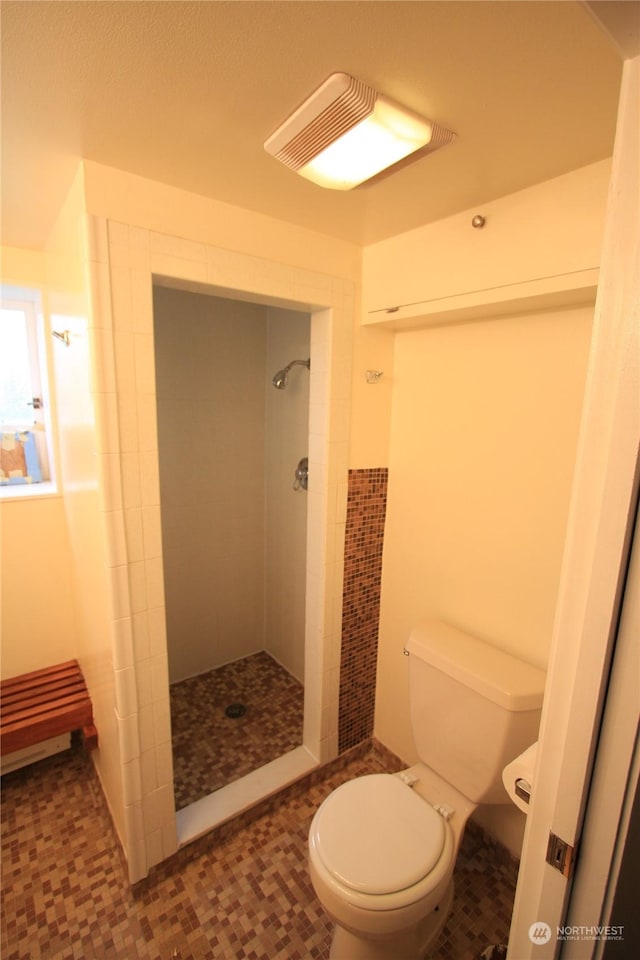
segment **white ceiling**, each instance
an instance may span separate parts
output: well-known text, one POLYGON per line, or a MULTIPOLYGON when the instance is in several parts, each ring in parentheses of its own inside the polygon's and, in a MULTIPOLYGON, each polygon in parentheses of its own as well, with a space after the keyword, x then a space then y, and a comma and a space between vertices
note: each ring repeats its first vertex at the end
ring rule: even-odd
POLYGON ((368 243, 474 206, 611 155, 622 60, 583 4, 569 0, 537 2, 360 0, 209 0, 85 2, 2 0, 2 243, 40 248, 79 156, 357 243, 368 243), (328 75, 337 70, 348 72, 458 134, 453 144, 347 193, 325 190, 300 178, 263 151, 263 142, 284 117, 328 75))

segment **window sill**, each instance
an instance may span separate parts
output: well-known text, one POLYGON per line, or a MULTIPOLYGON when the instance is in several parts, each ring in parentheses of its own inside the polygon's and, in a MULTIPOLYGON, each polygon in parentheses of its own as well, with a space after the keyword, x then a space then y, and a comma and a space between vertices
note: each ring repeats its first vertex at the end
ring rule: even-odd
POLYGON ((0 485, 0 500, 12 501, 19 500, 27 500, 43 498, 60 497, 61 493, 55 482, 48 481, 32 484, 18 484, 0 485))

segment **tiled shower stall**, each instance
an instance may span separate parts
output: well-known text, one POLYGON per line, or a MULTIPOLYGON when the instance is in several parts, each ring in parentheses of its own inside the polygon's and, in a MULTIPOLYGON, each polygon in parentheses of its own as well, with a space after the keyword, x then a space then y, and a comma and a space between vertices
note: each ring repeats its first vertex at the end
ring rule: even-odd
MULTIPOLYGON (((124 814, 124 841, 132 883, 145 876, 150 867, 173 854, 179 844, 174 806, 160 511, 153 330, 152 284, 157 284, 262 302, 311 313, 311 353, 309 427, 309 461, 311 481, 308 492, 304 747, 291 753, 280 775, 285 781, 337 755, 344 556, 348 476, 348 452, 352 325, 354 321, 354 291, 348 281, 90 216, 87 233, 91 287, 93 394, 98 433, 97 452, 106 538, 115 688, 115 726, 119 748, 124 814)), ((348 727, 350 692, 343 688, 342 722, 348 727)), ((361 699, 351 701, 358 716, 363 710, 361 699)))

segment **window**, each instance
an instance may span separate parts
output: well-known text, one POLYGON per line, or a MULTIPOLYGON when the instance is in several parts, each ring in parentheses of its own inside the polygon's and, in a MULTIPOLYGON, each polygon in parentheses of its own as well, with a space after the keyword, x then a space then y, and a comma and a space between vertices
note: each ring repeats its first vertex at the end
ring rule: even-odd
POLYGON ((24 485, 41 484, 51 479, 46 422, 46 365, 44 356, 42 334, 42 314, 39 295, 34 291, 3 286, 0 308, 0 494, 16 487, 25 492, 24 485))

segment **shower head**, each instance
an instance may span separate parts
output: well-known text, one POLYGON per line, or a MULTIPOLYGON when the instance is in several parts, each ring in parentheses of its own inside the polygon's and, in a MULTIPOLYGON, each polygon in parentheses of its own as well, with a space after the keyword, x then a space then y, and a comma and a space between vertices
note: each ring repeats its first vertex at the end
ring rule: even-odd
POLYGON ((302 365, 310 370, 310 358, 305 361, 301 360, 296 360, 292 361, 286 366, 275 374, 272 379, 273 386, 277 389, 282 389, 286 387, 288 378, 288 374, 291 368, 295 365, 302 365))

